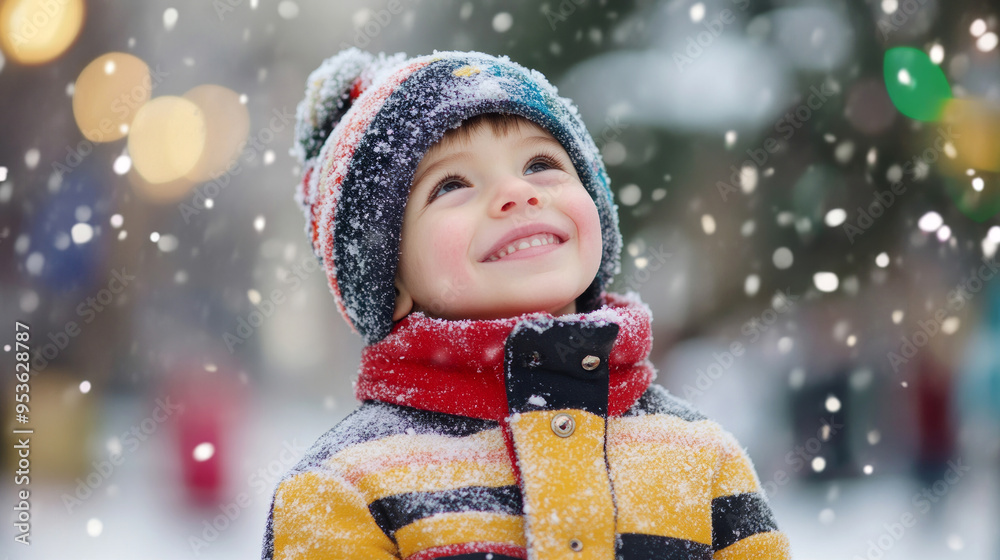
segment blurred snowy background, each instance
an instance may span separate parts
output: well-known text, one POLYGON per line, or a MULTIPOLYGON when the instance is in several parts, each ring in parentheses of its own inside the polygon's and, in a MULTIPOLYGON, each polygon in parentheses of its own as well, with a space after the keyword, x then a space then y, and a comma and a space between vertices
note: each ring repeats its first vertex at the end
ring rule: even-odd
POLYGON ((1000 280, 994 279, 1000 234, 1000 8, 995 2, 964 0, 642 0, 622 1, 240 0, 131 2, 100 0, 5 0, 0 3, 0 342, 3 347, 0 557, 25 558, 257 558, 273 485, 312 442, 351 410, 361 342, 343 323, 306 243, 303 217, 291 198, 298 171, 289 153, 294 112, 310 70, 345 46, 415 55, 454 49, 503 54, 544 74, 578 104, 608 163, 628 248, 614 291, 637 290, 653 309, 657 381, 717 419, 746 445, 797 559, 1000 559, 1000 280), (31 547, 15 544, 14 428, 14 321, 31 328, 31 547))

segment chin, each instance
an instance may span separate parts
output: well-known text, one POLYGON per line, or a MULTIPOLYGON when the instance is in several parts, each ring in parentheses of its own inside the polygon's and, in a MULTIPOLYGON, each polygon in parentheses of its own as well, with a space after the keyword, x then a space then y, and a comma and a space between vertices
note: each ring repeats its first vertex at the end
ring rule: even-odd
POLYGON ((528 313, 541 312, 548 312, 556 316, 565 313, 564 309, 575 301, 576 297, 569 294, 563 297, 555 297, 549 292, 542 291, 545 297, 524 299, 523 294, 516 296, 512 295, 507 300, 499 301, 486 312, 496 318, 512 317, 528 313))

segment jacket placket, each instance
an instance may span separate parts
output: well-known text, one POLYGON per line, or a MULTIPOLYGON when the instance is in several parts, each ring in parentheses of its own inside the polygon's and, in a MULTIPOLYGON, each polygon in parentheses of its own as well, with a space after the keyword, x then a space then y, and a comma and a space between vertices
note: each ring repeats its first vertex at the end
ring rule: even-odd
POLYGON ((510 415, 505 422, 513 443, 514 458, 523 499, 525 531, 529 560, 612 560, 615 556, 615 506, 605 450, 609 387, 609 357, 620 327, 613 323, 549 321, 545 323, 523 324, 514 329, 505 344, 505 382, 510 415))

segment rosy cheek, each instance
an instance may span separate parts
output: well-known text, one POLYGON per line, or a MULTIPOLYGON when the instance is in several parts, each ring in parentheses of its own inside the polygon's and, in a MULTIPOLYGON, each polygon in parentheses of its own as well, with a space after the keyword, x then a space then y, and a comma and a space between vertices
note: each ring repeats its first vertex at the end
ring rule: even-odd
POLYGON ((576 225, 582 252, 588 255, 598 254, 598 260, 602 252, 602 238, 599 214, 595 204, 581 185, 574 190, 572 196, 565 197, 565 211, 573 220, 576 225))
POLYGON ((445 219, 429 220, 428 227, 421 239, 427 240, 418 250, 423 269, 426 273, 435 275, 433 284, 452 285, 467 278, 469 269, 469 251, 471 230, 464 220, 443 218, 445 219))

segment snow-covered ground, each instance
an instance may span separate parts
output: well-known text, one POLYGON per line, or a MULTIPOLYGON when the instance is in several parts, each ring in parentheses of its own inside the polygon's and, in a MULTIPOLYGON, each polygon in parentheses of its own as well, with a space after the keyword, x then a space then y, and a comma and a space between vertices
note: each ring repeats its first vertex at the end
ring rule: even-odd
MULTIPOLYGON (((865 559, 869 560, 918 559, 958 559, 995 560, 1000 558, 1000 526, 998 522, 998 499, 1000 495, 1000 471, 972 469, 945 492, 936 504, 921 495, 922 485, 910 477, 890 476, 855 479, 809 488, 790 486, 771 501, 780 525, 790 535, 794 557, 799 560, 865 559)), ((931 489, 930 496, 937 497, 931 489)))

